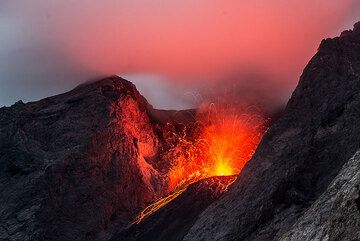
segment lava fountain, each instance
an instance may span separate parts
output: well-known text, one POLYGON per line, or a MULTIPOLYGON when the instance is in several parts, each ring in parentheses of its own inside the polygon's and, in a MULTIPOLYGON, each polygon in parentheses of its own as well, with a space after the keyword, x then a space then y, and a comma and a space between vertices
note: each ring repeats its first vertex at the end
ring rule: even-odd
POLYGON ((168 149, 162 156, 163 159, 171 162, 171 167, 167 174, 168 180, 168 195, 157 200, 148 206, 139 213, 135 219, 134 223, 138 224, 147 217, 176 198, 186 190, 188 186, 200 180, 217 176, 231 176, 223 191, 226 191, 229 186, 236 180, 236 177, 251 158, 254 153, 256 148, 267 129, 265 119, 255 111, 248 108, 244 111, 240 111, 229 106, 222 106, 217 109, 215 104, 204 105, 204 103, 198 110, 194 117, 195 121, 193 125, 189 125, 183 124, 181 128, 176 127, 169 123, 164 132, 164 139, 167 145, 168 149))
POLYGON ((169 190, 174 190, 177 188, 181 188, 199 180, 215 176, 223 176, 238 175, 254 153, 257 146, 266 130, 265 125, 265 119, 260 115, 248 108, 244 111, 239 111, 226 105, 219 108, 214 104, 210 104, 205 107, 203 106, 197 111, 195 125, 191 128, 184 128, 180 133, 171 132, 169 135, 171 140, 178 140, 167 153, 168 158, 173 158, 172 167, 168 173, 169 181, 169 190))

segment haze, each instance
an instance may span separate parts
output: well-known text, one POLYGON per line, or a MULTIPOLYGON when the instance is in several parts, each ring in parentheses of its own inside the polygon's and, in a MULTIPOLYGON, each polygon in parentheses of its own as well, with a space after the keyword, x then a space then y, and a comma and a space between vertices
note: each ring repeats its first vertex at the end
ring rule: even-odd
POLYGON ((253 104, 259 103, 273 107, 284 105, 296 84, 303 69, 317 49, 322 38, 338 36, 342 30, 350 29, 354 23, 360 19, 360 2, 356 0, 251 0, 246 1, 232 0, 172 0, 117 0, 100 1, 70 0, 64 1, 32 0, 1 0, 0 8, 0 105, 9 105, 20 99, 30 101, 69 90, 80 83, 109 75, 117 74, 133 81, 154 106, 158 108, 188 108, 194 106, 199 100, 217 98, 230 95, 253 104))

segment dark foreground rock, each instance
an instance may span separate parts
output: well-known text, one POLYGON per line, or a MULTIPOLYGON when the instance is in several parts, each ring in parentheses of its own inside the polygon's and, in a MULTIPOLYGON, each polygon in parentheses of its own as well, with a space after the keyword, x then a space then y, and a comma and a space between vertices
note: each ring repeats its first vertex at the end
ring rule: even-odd
POLYGON ((344 32, 340 37, 323 41, 318 51, 306 68, 281 118, 270 129, 263 139, 252 159, 243 170, 229 192, 204 211, 185 237, 184 241, 219 240, 323 240, 360 240, 359 230, 358 187, 356 183, 359 171, 353 162, 358 159, 358 155, 351 159, 360 147, 360 24, 356 24, 353 31, 344 32), (315 215, 323 215, 321 220, 315 215))
POLYGON ((334 240, 351 241, 360 240, 360 150, 343 166, 343 168, 325 192, 320 197, 296 222, 290 230, 282 236, 281 241, 300 241, 323 240, 334 240))

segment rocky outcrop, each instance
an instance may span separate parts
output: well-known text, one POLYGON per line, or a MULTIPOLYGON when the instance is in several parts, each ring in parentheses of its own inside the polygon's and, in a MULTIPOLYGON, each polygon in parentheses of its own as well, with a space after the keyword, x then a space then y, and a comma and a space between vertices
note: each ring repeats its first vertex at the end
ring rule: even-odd
POLYGON ((157 132, 160 127, 150 118, 151 107, 130 82, 118 77, 112 77, 97 82, 81 85, 68 93, 25 104, 20 101, 13 106, 0 108, 0 240, 90 240, 101 237, 110 226, 116 223, 118 228, 126 225, 138 211, 163 194, 167 184, 156 156, 161 142, 161 137, 157 132))
MULTIPOLYGON (((360 141, 360 129, 358 125, 360 118, 360 23, 357 23, 352 31, 345 31, 340 37, 324 40, 316 54, 305 69, 297 86, 281 118, 270 129, 264 137, 252 159, 248 163, 234 184, 226 194, 204 211, 185 237, 184 241, 217 240, 276 240, 281 238, 295 240, 310 240, 315 230, 320 230, 322 226, 328 231, 323 232, 325 240, 338 240, 340 232, 346 233, 346 237, 359 235, 354 231, 358 228, 357 214, 353 214, 354 220, 350 219, 349 213, 357 212, 354 203, 358 203, 356 196, 348 194, 341 198, 343 192, 354 192, 354 186, 349 182, 347 187, 337 186, 337 180, 346 179, 346 171, 340 171, 344 165, 359 149, 360 141), (334 196, 335 207, 330 208, 335 212, 315 225, 308 234, 300 231, 306 221, 307 213, 319 209, 319 204, 334 196), (340 220, 345 220, 347 227, 341 226, 340 220), (329 185, 333 180, 337 189, 329 185)), ((356 169, 351 175, 357 176, 356 169)))
POLYGON ((345 241, 360 240, 360 152, 358 151, 345 165, 329 187, 311 207, 302 215, 288 232, 282 236, 281 241, 300 241, 323 240, 341 240, 345 241))

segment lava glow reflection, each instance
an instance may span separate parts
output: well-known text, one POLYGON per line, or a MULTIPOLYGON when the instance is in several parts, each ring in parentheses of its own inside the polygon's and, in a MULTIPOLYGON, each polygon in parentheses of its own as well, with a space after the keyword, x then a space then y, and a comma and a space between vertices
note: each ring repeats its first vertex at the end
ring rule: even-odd
POLYGON ((259 115, 247 110, 238 115, 239 111, 235 111, 228 107, 226 108, 216 109, 214 105, 210 105, 205 112, 202 108, 196 115, 196 125, 190 130, 185 129, 181 134, 176 134, 172 133, 172 139, 176 138, 177 142, 169 151, 168 156, 174 159, 173 166, 168 174, 169 178, 169 189, 173 190, 177 188, 186 186, 201 179, 216 176, 226 176, 239 174, 247 162, 252 156, 265 131, 265 120, 259 115))

